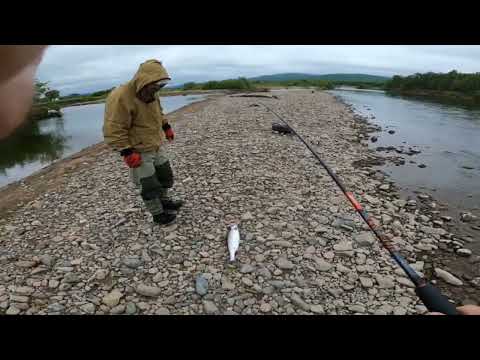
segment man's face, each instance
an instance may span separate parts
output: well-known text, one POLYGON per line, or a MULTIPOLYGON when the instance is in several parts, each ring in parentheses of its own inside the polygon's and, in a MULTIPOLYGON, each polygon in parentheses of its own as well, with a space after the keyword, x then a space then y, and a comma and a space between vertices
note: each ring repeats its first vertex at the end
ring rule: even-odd
POLYGON ((156 83, 152 83, 143 87, 140 91, 138 95, 138 96, 143 102, 148 103, 149 103, 155 100, 155 95, 163 86, 156 83))

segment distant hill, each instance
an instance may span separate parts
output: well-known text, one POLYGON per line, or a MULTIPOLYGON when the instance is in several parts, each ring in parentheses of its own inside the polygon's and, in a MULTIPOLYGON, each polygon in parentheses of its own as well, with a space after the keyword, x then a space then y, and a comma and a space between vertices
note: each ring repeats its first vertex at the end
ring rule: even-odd
POLYGON ((360 82, 384 82, 391 79, 388 77, 380 76, 364 74, 329 74, 319 75, 300 73, 280 73, 282 74, 277 74, 261 76, 257 77, 249 78, 249 80, 256 81, 260 81, 273 82, 280 81, 303 80, 303 79, 310 80, 322 80, 337 81, 360 82))

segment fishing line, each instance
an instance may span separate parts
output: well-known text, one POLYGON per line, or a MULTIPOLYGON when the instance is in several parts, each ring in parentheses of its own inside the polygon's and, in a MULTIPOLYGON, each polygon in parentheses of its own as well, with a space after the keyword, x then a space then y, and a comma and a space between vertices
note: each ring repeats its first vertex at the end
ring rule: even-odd
POLYGON ((387 238, 383 234, 376 226, 373 219, 365 210, 359 202, 355 198, 352 192, 349 192, 339 178, 331 169, 320 157, 316 151, 308 144, 286 120, 266 105, 260 102, 265 108, 273 114, 288 127, 291 132, 303 143, 314 156, 338 186, 360 216, 365 222, 376 237, 398 265, 405 273, 415 286, 416 293, 425 305, 429 311, 440 312, 449 315, 458 315, 456 308, 441 292, 424 278, 417 274, 415 270, 411 267, 392 242, 387 238))

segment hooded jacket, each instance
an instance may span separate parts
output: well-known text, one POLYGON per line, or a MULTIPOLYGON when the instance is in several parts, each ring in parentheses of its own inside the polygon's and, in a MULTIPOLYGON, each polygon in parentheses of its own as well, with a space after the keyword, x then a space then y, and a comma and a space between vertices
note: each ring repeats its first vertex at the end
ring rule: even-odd
POLYGON ((120 151, 129 148, 134 148, 137 150, 146 152, 151 151, 157 151, 163 141, 162 128, 167 122, 162 109, 158 98, 149 104, 142 101, 137 97, 137 93, 145 86, 151 83, 170 78, 166 70, 160 62, 156 60, 148 60, 140 65, 137 72, 131 81, 114 89, 106 99, 103 132, 105 142, 116 151, 120 151))

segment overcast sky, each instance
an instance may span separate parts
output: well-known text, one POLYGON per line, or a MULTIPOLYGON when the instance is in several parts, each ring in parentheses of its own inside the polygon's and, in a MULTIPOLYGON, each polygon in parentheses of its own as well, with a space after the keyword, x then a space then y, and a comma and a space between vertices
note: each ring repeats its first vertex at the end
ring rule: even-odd
POLYGON ((221 46, 199 45, 195 46, 175 45, 133 46, 72 45, 68 46, 52 46, 48 49, 37 74, 41 81, 50 81, 51 87, 60 90, 63 95, 74 93, 84 93, 113 87, 127 81, 133 76, 141 62, 153 58, 161 60, 172 78, 173 85, 194 81, 218 80, 243 76, 248 77, 287 72, 297 72, 317 74, 340 73, 363 73, 390 76, 397 74, 406 75, 417 72, 447 72, 453 69, 463 72, 480 72, 480 46, 329 46, 251 46, 229 45, 221 46))

